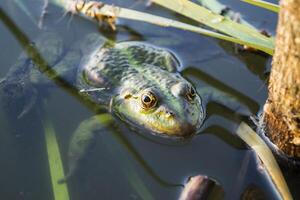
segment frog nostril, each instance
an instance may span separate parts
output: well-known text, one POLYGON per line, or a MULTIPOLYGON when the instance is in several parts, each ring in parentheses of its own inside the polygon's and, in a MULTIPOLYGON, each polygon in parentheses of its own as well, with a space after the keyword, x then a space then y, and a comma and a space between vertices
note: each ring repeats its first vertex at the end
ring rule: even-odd
POLYGON ((166 117, 168 118, 174 116, 174 113, 170 111, 166 111, 166 117))

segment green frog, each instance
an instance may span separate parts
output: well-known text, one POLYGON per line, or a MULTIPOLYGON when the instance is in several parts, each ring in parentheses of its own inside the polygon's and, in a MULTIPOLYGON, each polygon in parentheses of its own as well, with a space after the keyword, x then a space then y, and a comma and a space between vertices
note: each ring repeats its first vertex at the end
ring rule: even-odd
MULTIPOLYGON (((56 72, 52 77, 45 77, 37 68, 35 63, 24 53, 19 57, 17 62, 10 70, 0 84, 2 98, 18 100, 27 97, 19 115, 19 118, 24 116, 35 103, 40 85, 51 85, 51 79, 62 79, 76 89, 79 94, 97 104, 103 105, 108 113, 114 116, 107 119, 107 115, 99 114, 82 122, 72 137, 69 148, 69 172, 66 178, 73 174, 79 162, 85 154, 97 133, 111 125, 113 118, 118 118, 135 128, 153 133, 157 135, 172 138, 187 138, 197 133, 205 118, 205 103, 201 97, 216 97, 221 100, 225 95, 208 95, 203 92, 200 97, 200 92, 209 90, 196 90, 191 83, 177 71, 181 64, 177 56, 169 50, 142 42, 129 41, 114 43, 97 34, 90 34, 67 50, 64 46, 63 41, 56 33, 48 32, 41 36, 34 44, 50 67, 56 72)), ((226 105, 234 105, 227 102, 226 105)))

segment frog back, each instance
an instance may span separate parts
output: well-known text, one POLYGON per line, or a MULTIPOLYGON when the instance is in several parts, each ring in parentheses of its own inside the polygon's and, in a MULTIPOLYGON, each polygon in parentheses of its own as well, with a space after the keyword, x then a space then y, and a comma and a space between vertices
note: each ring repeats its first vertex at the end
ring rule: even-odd
POLYGON ((107 43, 97 47, 89 54, 83 58, 79 69, 77 81, 78 88, 82 91, 90 91, 90 95, 95 101, 100 102, 100 100, 107 101, 122 90, 126 85, 134 85, 137 90, 144 88, 150 83, 145 78, 145 72, 152 72, 148 75, 165 80, 168 74, 177 72, 177 68, 181 65, 172 52, 165 49, 141 42, 121 42, 113 45, 107 43), (98 94, 101 90, 101 95, 98 94))

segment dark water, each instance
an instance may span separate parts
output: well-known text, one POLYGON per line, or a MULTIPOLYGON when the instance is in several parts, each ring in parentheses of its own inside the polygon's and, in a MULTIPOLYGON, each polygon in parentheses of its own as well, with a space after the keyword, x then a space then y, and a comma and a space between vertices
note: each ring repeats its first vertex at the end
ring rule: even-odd
MULTIPOLYGON (((110 199, 176 199, 179 195, 183 185, 189 176, 204 174, 217 180, 223 187, 226 199, 239 199, 248 186, 254 185, 261 189, 267 199, 277 199, 276 193, 264 172, 260 167, 253 152, 241 145, 241 141, 234 137, 236 127, 243 118, 225 107, 214 103, 209 103, 207 109, 208 117, 200 133, 189 141, 180 144, 166 141, 165 139, 149 137, 137 133, 131 130, 123 123, 112 133, 108 130, 101 134, 97 140, 97 144, 80 170, 78 174, 69 181, 69 188, 71 199, 79 200, 110 199)), ((82 38, 85 33, 98 32, 116 41, 135 40, 144 41, 171 49, 179 56, 183 66, 180 70, 184 76, 192 82, 198 89, 207 85, 235 94, 255 114, 260 110, 264 103, 267 95, 266 84, 271 58, 262 55, 250 53, 236 53, 233 44, 192 33, 170 28, 163 28, 148 24, 119 19, 118 23, 119 27, 116 33, 99 30, 95 24, 76 17, 70 21, 70 16, 62 18, 63 13, 59 8, 50 5, 48 14, 44 23, 44 29, 57 31, 62 35, 67 46, 82 38)), ((0 137, 0 199, 14 199, 42 200, 53 199, 42 122, 42 117, 46 112, 54 126, 65 166, 68 145, 71 135, 82 120, 86 119, 94 114, 85 105, 61 88, 56 86, 50 89, 42 88, 43 94, 47 101, 47 106, 36 105, 32 111, 20 119, 12 121, 2 109, 0 113, 1 122, 0 137)), ((3 0, 0 3, 1 8, 29 38, 34 39, 44 31, 36 29, 35 22, 40 13, 41 2, 30 0, 26 1, 32 13, 32 19, 11 1, 3 0)), ((22 47, 4 24, 0 22, 0 57, 1 61, 0 78, 5 75, 22 51, 22 47)), ((237 11, 242 12, 244 17, 257 27, 274 33, 277 18, 275 14, 235 1, 223 1, 237 11)), ((154 5, 150 7, 145 7, 145 2, 129 0, 125 1, 110 1, 116 5, 128 7, 192 23, 188 20, 154 5)), ((292 193, 297 194, 297 181, 291 180, 292 193)))

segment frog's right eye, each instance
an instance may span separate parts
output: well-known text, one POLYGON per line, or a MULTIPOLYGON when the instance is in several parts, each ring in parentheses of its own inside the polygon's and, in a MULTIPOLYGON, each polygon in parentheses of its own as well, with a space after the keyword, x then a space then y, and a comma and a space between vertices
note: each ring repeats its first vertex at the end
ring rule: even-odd
POLYGON ((141 96, 141 103, 143 108, 146 109, 150 109, 156 106, 157 102, 157 98, 156 97, 153 93, 148 91, 148 92, 143 93, 141 96))
POLYGON ((195 100, 193 99, 196 97, 196 93, 194 88, 191 86, 190 86, 186 95, 189 101, 195 100))

